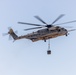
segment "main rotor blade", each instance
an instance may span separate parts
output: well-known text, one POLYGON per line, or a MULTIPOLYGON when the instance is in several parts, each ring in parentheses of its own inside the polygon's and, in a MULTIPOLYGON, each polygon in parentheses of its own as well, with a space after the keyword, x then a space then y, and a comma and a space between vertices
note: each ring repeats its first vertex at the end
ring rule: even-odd
POLYGON ((72 30, 68 30, 68 32, 73 31, 75 31, 76 29, 70 29, 72 30))
POLYGON ((72 21, 66 22, 63 23, 57 24, 54 25, 59 25, 71 23, 76 22, 76 20, 72 21))
POLYGON ((44 25, 35 24, 29 23, 21 22, 17 22, 20 24, 24 24, 36 26, 42 26, 44 25))
POLYGON ((65 15, 63 14, 62 14, 54 21, 53 21, 51 25, 55 23, 57 21, 65 15))
POLYGON ((43 27, 33 27, 35 28, 24 29, 26 32, 26 30, 30 30, 42 28, 43 27))
POLYGON ((43 23, 47 25, 49 25, 47 23, 42 20, 39 16, 34 16, 34 17, 43 23))
POLYGON ((63 26, 61 27, 68 28, 74 28, 71 26, 63 26))

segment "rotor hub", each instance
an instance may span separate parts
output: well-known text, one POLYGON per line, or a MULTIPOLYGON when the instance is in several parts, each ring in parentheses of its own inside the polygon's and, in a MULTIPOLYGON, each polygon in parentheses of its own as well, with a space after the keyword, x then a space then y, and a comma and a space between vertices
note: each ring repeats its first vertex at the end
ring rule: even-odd
POLYGON ((9 34, 11 34, 13 31, 11 28, 8 33, 9 34))
POLYGON ((48 27, 49 28, 53 26, 54 25, 47 25, 44 27, 48 27))

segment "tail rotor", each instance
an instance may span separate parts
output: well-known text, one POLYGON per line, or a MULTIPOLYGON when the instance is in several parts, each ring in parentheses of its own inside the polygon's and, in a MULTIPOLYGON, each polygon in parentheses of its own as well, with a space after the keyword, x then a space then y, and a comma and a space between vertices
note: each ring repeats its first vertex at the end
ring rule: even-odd
POLYGON ((12 31, 14 30, 10 27, 8 27, 8 32, 6 33, 1 34, 4 36, 10 35, 9 36, 9 40, 12 40, 13 38, 13 36, 11 35, 15 34, 15 35, 19 32, 17 31, 12 31))

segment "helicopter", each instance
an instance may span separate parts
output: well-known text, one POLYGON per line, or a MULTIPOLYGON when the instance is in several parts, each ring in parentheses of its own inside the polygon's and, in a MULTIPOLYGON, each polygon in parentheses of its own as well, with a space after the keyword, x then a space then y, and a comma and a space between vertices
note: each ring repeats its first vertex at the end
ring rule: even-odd
POLYGON ((33 16, 44 24, 45 25, 36 24, 30 23, 20 22, 17 23, 21 24, 25 24, 34 26, 38 26, 33 28, 24 29, 25 31, 29 30, 38 29, 37 31, 24 35, 20 36, 16 35, 16 34, 13 30, 12 28, 9 28, 8 34, 7 32, 6 35, 9 34, 11 35, 14 40, 24 39, 28 39, 32 41, 33 42, 39 41, 40 40, 44 40, 45 43, 47 39, 48 41, 49 39, 48 44, 48 49, 47 54, 51 54, 50 45, 50 39, 55 38, 61 36, 65 36, 63 35, 68 36, 69 33, 68 32, 76 30, 76 29, 67 30, 66 28, 59 26, 59 25, 71 23, 76 22, 76 20, 71 21, 58 24, 55 24, 54 26, 55 21, 56 22, 64 16, 64 14, 59 15, 51 24, 48 24, 44 21, 38 16, 33 16))

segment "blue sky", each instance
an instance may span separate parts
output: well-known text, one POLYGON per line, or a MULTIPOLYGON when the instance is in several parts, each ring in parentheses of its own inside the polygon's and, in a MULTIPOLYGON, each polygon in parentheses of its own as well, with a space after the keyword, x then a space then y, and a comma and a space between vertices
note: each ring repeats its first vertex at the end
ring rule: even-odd
MULTIPOLYGON (((51 46, 52 54, 48 56, 46 52, 47 52, 48 46, 47 47, 48 42, 40 41, 34 43, 29 40, 26 40, 26 39, 15 41, 13 44, 13 41, 9 41, 8 38, 8 36, 2 36, 2 33, 7 33, 8 31, 8 27, 12 27, 14 30, 18 30, 18 35, 21 35, 26 34, 31 32, 33 31, 29 31, 27 32, 23 31, 24 28, 28 28, 33 26, 23 25, 21 25, 16 22, 21 21, 41 24, 43 24, 34 18, 35 15, 39 15, 42 19, 48 23, 52 23, 60 14, 64 14, 66 15, 57 22, 58 23, 62 23, 67 21, 76 20, 76 0, 0 0, 0 75, 76 75, 76 41, 75 43, 76 37, 76 31, 72 32, 70 32, 70 34, 68 37, 64 36, 53 39, 51 39, 51 46)), ((71 23, 73 24, 68 24, 62 25, 63 27, 66 26, 72 26, 75 30, 76 26, 76 23, 71 23)))

